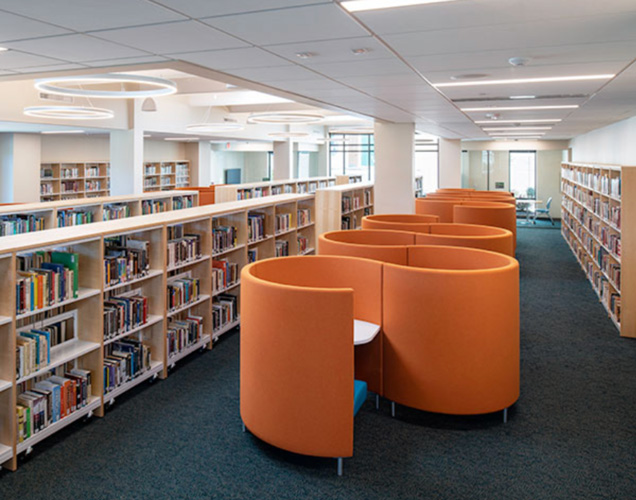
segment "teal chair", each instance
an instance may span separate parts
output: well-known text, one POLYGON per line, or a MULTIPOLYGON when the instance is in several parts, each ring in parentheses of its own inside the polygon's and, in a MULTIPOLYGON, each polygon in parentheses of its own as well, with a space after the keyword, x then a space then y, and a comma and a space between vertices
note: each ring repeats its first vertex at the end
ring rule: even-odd
POLYGON ((550 220, 552 225, 554 226, 554 221, 551 216, 550 213, 550 208, 552 200, 552 197, 551 197, 547 199, 546 208, 535 208, 533 211, 533 224, 536 224, 536 220, 539 215, 547 215, 547 216, 550 220))

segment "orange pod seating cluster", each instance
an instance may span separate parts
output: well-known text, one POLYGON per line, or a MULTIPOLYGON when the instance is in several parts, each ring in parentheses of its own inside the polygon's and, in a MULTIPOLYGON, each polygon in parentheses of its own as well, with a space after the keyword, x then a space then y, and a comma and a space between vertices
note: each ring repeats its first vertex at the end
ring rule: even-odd
MULTIPOLYGON (((300 454, 325 457, 350 457, 353 453, 353 423, 357 378, 367 382, 373 391, 395 402, 425 411, 467 415, 505 410, 519 398, 519 280, 517 260, 502 254, 474 249, 456 247, 405 245, 405 262, 397 263, 335 255, 270 259, 247 265, 241 275, 242 314, 240 368, 240 412, 244 423, 255 436, 277 447, 300 454), (371 351, 354 348, 354 320, 367 321, 382 326, 371 351)), ((373 231, 404 238, 415 238, 417 233, 373 231)), ((320 245, 321 254, 339 249, 320 245)))
POLYGON ((401 214, 376 214, 378 215, 366 216, 362 220, 362 229, 384 229, 399 230, 417 232, 428 232, 428 228, 430 224, 439 222, 439 217, 435 215, 401 214))
MULTIPOLYGON (((510 256, 514 256, 514 249, 513 234, 509 230, 497 227, 473 224, 437 223, 422 224, 417 222, 409 223, 408 219, 419 220, 422 215, 405 214, 400 216, 395 223, 388 221, 396 216, 374 215, 362 217, 362 230, 386 230, 409 231, 420 233, 416 238, 416 244, 435 245, 458 246, 477 248, 503 253, 510 256)), ((345 236, 337 236, 334 232, 333 237, 345 238, 345 236)))

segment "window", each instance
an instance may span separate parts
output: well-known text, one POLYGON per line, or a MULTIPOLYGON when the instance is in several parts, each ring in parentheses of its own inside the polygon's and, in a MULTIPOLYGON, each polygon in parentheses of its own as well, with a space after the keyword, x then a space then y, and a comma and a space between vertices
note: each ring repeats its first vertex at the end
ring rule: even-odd
POLYGON ((363 180, 373 181, 375 173, 374 170, 374 138, 373 134, 330 134, 330 142, 329 146, 330 150, 330 176, 343 175, 362 175, 363 180))
POLYGON ((536 199, 536 151, 510 151, 509 160, 509 171, 510 178, 509 182, 510 188, 516 198, 525 199, 536 199))
POLYGON ((268 151, 267 154, 267 180, 272 180, 273 178, 273 173, 274 155, 273 151, 268 151))
POLYGON ((438 182, 439 178, 438 174, 439 166, 439 144, 437 139, 416 139, 415 144, 415 178, 422 177, 422 193, 429 193, 438 190, 438 182))
POLYGON ((298 173, 297 178, 301 179, 305 179, 310 177, 310 167, 311 153, 306 151, 297 151, 297 161, 298 173))

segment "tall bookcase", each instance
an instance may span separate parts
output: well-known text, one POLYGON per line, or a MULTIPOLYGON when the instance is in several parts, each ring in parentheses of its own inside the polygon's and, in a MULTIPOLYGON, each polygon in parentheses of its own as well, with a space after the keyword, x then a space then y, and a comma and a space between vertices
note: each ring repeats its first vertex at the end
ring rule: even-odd
POLYGON ((198 206, 199 193, 195 191, 169 191, 171 192, 147 193, 142 195, 105 197, 37 203, 21 204, 0 207, 0 236, 33 232, 48 229, 93 223, 102 221, 111 220, 194 207, 198 206))
POLYGON ((321 189, 336 185, 336 181, 335 177, 316 177, 305 179, 290 179, 240 184, 220 185, 216 187, 215 194, 215 202, 218 203, 249 199, 259 198, 281 194, 312 194, 321 189))
POLYGON ((40 200, 44 202, 62 200, 69 200, 81 198, 100 197, 108 196, 110 192, 110 163, 103 161, 88 162, 66 163, 61 162, 41 163, 40 190, 40 200))
POLYGON ((622 336, 636 338, 636 196, 636 167, 575 163, 563 163, 561 173, 562 209, 562 234, 585 272, 595 292, 622 336))
MULTIPOLYGON (((169 376, 168 369, 197 349, 211 349, 213 340, 240 324, 240 270, 252 259, 312 253, 315 244, 314 197, 310 195, 276 195, 269 198, 205 206, 91 224, 83 227, 68 227, 0 238, 0 272, 4 280, 0 293, 0 465, 15 471, 18 455, 73 422, 91 415, 104 416, 106 408, 120 395, 146 380, 169 376), (24 392, 30 389, 45 391, 37 382, 49 383, 51 373, 65 378, 72 377, 76 371, 90 374, 91 393, 70 391, 77 404, 36 432, 25 427, 25 407, 34 395, 24 392), (40 347, 38 362, 29 354, 37 336, 40 347), (50 359, 44 353, 48 352, 44 338, 50 341, 50 359), (56 331, 48 336, 41 333, 47 328, 56 331)), ((52 404, 53 412, 64 404, 52 404)))
POLYGON ((325 232, 343 229, 360 229, 362 217, 374 214, 374 187, 372 183, 356 183, 339 185, 330 188, 320 189, 316 192, 316 205, 317 209, 316 230, 318 235, 325 232))
POLYGON ((180 160, 178 161, 146 162, 144 165, 144 190, 147 192, 171 190, 190 186, 190 162, 186 160, 180 160))

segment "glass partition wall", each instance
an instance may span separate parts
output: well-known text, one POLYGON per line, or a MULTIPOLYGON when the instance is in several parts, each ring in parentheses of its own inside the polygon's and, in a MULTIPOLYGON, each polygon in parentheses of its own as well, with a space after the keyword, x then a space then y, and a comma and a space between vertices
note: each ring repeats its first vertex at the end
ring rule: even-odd
POLYGON ((477 150, 475 151, 463 151, 461 169, 462 187, 479 190, 512 191, 517 198, 535 199, 536 195, 537 171, 537 151, 507 151, 477 150))

